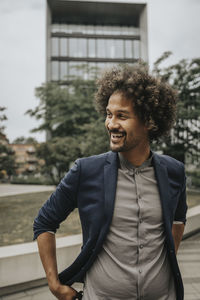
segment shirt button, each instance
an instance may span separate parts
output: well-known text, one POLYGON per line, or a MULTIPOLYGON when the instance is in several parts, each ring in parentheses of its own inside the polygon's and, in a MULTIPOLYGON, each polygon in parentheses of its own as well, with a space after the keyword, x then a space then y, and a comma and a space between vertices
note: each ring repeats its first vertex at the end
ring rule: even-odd
POLYGON ((139 271, 140 275, 142 272, 142 270, 140 268, 139 271))
POLYGON ((140 217, 139 222, 142 223, 143 221, 142 217, 141 219, 140 217))
POLYGON ((141 249, 144 247, 142 244, 138 247, 141 249))

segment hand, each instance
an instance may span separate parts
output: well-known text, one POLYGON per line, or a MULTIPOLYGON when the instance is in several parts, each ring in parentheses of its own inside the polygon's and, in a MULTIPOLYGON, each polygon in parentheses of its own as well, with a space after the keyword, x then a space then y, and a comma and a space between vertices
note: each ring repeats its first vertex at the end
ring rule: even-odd
POLYGON ((57 285, 49 289, 51 290, 51 291, 57 299, 62 300, 72 300, 75 295, 76 297, 76 290, 75 290, 72 288, 68 286, 60 284, 61 283, 57 283, 57 285))

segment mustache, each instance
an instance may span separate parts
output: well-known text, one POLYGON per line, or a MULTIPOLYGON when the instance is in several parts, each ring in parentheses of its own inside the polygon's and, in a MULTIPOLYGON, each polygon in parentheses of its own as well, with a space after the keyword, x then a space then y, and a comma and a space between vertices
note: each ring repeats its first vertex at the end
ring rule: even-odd
POLYGON ((124 131, 120 131, 116 129, 111 129, 113 130, 108 130, 109 133, 112 134, 110 133, 119 134, 124 134, 125 136, 126 132, 124 131))

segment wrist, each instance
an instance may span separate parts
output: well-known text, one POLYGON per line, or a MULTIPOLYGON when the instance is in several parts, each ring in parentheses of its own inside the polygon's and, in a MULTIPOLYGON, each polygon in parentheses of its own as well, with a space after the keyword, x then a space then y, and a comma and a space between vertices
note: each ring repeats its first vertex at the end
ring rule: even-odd
POLYGON ((53 294, 57 293, 57 291, 58 293, 61 285, 61 284, 57 278, 56 280, 54 280, 48 281, 49 288, 53 294))

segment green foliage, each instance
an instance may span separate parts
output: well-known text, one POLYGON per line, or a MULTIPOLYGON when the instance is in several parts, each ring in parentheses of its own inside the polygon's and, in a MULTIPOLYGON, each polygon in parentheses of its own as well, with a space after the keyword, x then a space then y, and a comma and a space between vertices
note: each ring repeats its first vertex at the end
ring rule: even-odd
POLYGON ((94 81, 86 81, 79 79, 75 79, 77 80, 72 80, 68 86, 63 87, 56 83, 49 82, 44 84, 40 87, 36 89, 36 95, 40 100, 39 105, 33 110, 28 110, 27 113, 31 116, 33 116, 37 119, 42 121, 41 125, 37 128, 33 129, 32 132, 44 130, 48 132, 51 138, 61 136, 59 137, 71 136, 83 133, 82 125, 86 123, 90 123, 92 119, 97 119, 97 113, 94 108, 93 103, 93 97, 95 89, 94 81))
POLYGON ((187 171, 186 176, 187 174, 187 178, 190 183, 191 187, 193 187, 199 189, 200 189, 200 170, 195 170, 197 171, 187 171))
POLYGON ((108 135, 105 128, 104 121, 102 117, 100 117, 96 120, 92 120, 94 121, 89 124, 85 124, 83 127, 86 132, 83 137, 81 145, 81 152, 82 156, 88 156, 96 154, 102 153, 109 150, 109 142, 108 135))
POLYGON ((35 138, 31 137, 27 137, 27 138, 23 136, 16 138, 13 142, 13 144, 37 144, 37 140, 35 138))
POLYGON ((4 107, 0 107, 0 152, 0 180, 5 180, 10 179, 10 176, 14 174, 15 174, 15 170, 16 168, 15 163, 14 154, 11 148, 8 143, 8 139, 6 137, 4 133, 5 126, 2 124, 7 118, 5 114, 3 113, 6 108, 4 107))
POLYGON ((6 108, 5 107, 1 107, 0 105, 0 134, 3 134, 5 127, 6 126, 2 125, 2 122, 6 120, 7 120, 7 116, 3 113, 6 108))
POLYGON ((5 179, 8 177, 9 179, 11 175, 15 174, 15 170, 16 168, 15 163, 14 154, 11 148, 7 145, 0 142, 0 179, 5 179))
POLYGON ((69 164, 77 158, 81 156, 80 151, 78 139, 77 141, 75 137, 71 137, 68 136, 64 137, 55 137, 44 143, 40 144, 40 145, 37 150, 37 155, 45 161, 45 163, 42 169, 42 173, 45 175, 49 175, 53 184, 57 184, 69 168, 69 164))
POLYGON ((163 139, 163 142, 160 147, 164 152, 171 155, 184 162, 185 154, 188 153, 193 157, 193 160, 200 161, 200 146, 199 142, 200 138, 200 58, 189 60, 183 59, 178 63, 161 69, 160 64, 171 55, 171 52, 166 52, 154 63, 154 74, 160 77, 162 81, 168 81, 178 92, 179 100, 177 106, 177 117, 175 126, 168 138, 163 139))
POLYGON ((68 169, 71 163, 76 159, 82 157, 100 153, 106 151, 108 147, 106 135, 104 127, 104 121, 98 114, 95 109, 94 104, 95 80, 84 80, 80 78, 72 79, 67 86, 62 86, 57 83, 49 82, 36 89, 36 95, 40 100, 38 106, 33 110, 28 110, 27 113, 31 116, 41 121, 40 126, 32 130, 32 132, 46 130, 48 137, 47 142, 37 146, 37 155, 45 161, 45 164, 42 169, 42 172, 49 175, 53 184, 57 184, 68 169))

